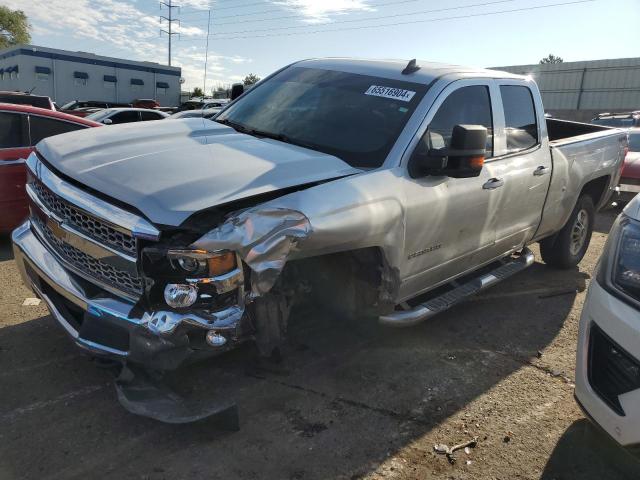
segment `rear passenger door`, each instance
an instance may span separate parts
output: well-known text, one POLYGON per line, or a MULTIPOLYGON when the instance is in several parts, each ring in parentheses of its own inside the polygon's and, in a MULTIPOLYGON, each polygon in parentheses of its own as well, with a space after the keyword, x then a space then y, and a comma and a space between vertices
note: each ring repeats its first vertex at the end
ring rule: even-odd
POLYGON ((0 233, 16 227, 28 214, 27 201, 25 189, 26 175, 25 160, 29 155, 31 151, 29 140, 27 115, 18 112, 0 111, 0 233))
POLYGON ((496 247, 505 253, 525 245, 533 236, 539 224, 551 177, 552 166, 547 141, 546 126, 540 97, 532 83, 507 80, 496 80, 494 87, 498 106, 494 116, 496 128, 495 157, 488 163, 493 164, 497 175, 504 180, 502 201, 496 214, 498 219, 496 227, 496 247))

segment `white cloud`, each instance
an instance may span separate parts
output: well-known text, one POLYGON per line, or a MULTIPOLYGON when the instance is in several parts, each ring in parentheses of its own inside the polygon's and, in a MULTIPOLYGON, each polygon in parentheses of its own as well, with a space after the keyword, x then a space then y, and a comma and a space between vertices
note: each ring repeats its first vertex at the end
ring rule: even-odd
MULTIPOLYGON (((166 28, 166 23, 160 24, 159 16, 150 15, 138 9, 135 1, 102 0, 95 2, 88 0, 30 0, 26 3, 22 0, 2 0, 9 8, 25 10, 35 34, 54 40, 45 46, 55 47, 55 37, 68 40, 70 35, 77 41, 78 50, 91 51, 97 54, 167 64, 167 39, 165 35, 159 36, 160 27, 166 28)), ((202 84, 205 55, 203 42, 197 46, 185 46, 174 36, 173 51, 173 64, 182 68, 182 75, 185 79, 184 89, 202 84)), ((213 85, 213 82, 229 82, 231 77, 226 66, 248 63, 252 60, 238 56, 225 56, 209 51, 207 71, 207 85, 213 85)), ((198 27, 181 27, 174 25, 181 37, 205 36, 207 32, 198 27)), ((207 7, 209 0, 187 0, 179 2, 182 6, 199 7, 207 7)))
POLYGON ((324 0, 320 1, 316 0, 271 0, 274 4, 282 6, 300 14, 308 23, 323 23, 329 21, 331 15, 339 15, 357 11, 374 11, 375 9, 368 4, 367 0, 324 0))

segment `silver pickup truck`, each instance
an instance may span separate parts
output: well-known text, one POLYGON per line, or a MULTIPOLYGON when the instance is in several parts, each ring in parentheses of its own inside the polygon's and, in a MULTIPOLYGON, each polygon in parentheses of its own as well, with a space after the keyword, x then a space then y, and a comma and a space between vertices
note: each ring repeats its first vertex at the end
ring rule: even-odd
POLYGON ((31 218, 13 233, 15 258, 26 282, 47 304, 52 314, 79 346, 93 354, 161 370, 173 369, 183 363, 223 352, 247 340, 253 340, 263 355, 277 354, 285 338, 291 305, 307 300, 365 323, 373 318, 389 326, 411 326, 530 265, 535 260, 527 245, 540 241, 542 260, 561 269, 575 267, 588 247, 596 211, 606 203, 616 185, 628 141, 624 131, 545 118, 540 94, 534 80, 501 72, 430 63, 327 59, 300 61, 278 71, 232 102, 214 119, 167 120, 68 133, 41 141, 27 162, 31 218))

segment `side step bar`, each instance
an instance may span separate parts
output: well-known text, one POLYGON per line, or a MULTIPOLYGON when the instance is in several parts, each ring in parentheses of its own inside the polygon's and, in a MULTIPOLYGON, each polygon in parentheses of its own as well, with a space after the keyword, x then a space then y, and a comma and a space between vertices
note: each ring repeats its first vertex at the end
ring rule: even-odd
POLYGON ((525 248, 520 256, 492 270, 437 297, 431 299, 408 310, 394 312, 379 317, 379 322, 384 325, 396 327, 406 327, 413 326, 429 318, 450 308, 454 305, 479 292, 525 269, 534 263, 534 255, 529 249, 525 248))

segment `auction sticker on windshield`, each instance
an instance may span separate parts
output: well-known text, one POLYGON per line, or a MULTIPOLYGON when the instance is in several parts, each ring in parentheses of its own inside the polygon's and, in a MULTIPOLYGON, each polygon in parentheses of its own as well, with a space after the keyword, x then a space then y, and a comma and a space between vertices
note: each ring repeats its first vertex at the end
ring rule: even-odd
POLYGON ((397 88, 371 85, 365 93, 366 95, 370 95, 380 97, 399 100, 401 101, 408 102, 412 99, 416 92, 397 88))

